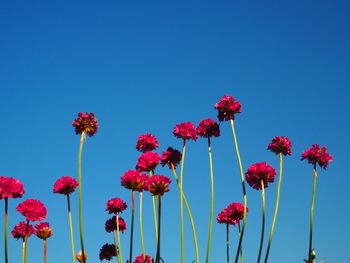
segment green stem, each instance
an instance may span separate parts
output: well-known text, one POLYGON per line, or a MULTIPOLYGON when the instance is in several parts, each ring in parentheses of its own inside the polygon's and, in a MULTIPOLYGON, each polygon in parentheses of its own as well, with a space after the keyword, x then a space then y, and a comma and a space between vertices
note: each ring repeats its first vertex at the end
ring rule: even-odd
POLYGON ((158 232, 157 245, 156 262, 156 263, 160 263, 160 241, 161 225, 161 196, 159 195, 157 196, 158 204, 158 232))
POLYGON ((233 135, 236 153, 239 165, 241 179, 243 194, 244 209, 243 218, 243 224, 240 233, 240 237, 236 254, 235 263, 237 263, 241 248, 246 224, 247 206, 247 201, 245 183, 244 174, 241 161, 237 139, 233 120, 231 119, 230 121, 232 133, 233 135))
POLYGON ((26 231, 24 241, 24 248, 23 259, 23 263, 26 263, 27 248, 28 244, 28 234, 29 226, 29 222, 27 219, 26 227, 26 231))
POLYGON ((113 230, 113 239, 114 245, 116 249, 116 261, 119 262, 120 262, 118 253, 117 238, 117 230, 113 230))
POLYGON ((314 214, 314 206, 316 191, 316 181, 317 177, 316 164, 314 164, 313 175, 313 186, 312 199, 310 211, 310 230, 309 245, 308 262, 311 263, 312 263, 312 244, 313 232, 314 214))
POLYGON ((227 222, 226 227, 226 249, 227 259, 227 263, 231 262, 230 261, 229 256, 229 225, 227 222))
POLYGON ((119 258, 118 256, 119 263, 122 263, 123 262, 122 255, 122 251, 120 239, 119 221, 119 214, 117 213, 116 215, 117 229, 118 244, 117 249, 118 254, 119 252, 119 258))
POLYGON ((265 257, 264 263, 267 263, 272 241, 275 225, 277 217, 279 205, 280 195, 281 185, 282 181, 283 167, 283 160, 282 153, 279 154, 280 164, 280 174, 278 184, 275 207, 274 214, 270 231, 268 245, 265 257))
POLYGON ((45 238, 44 243, 44 263, 48 262, 47 261, 47 241, 45 238))
POLYGON ((261 255, 263 244, 264 239, 265 221, 265 191, 264 182, 263 180, 259 181, 261 182, 262 204, 262 224, 261 237, 259 250, 257 263, 258 262, 259 263, 260 261, 261 255))
POLYGON ((134 223, 134 218, 135 202, 135 193, 136 192, 132 191, 132 211, 131 224, 130 241, 130 247, 129 262, 132 262, 133 246, 133 239, 134 223))
MULTIPOLYGON (((156 244, 157 242, 158 235, 157 230, 158 232, 157 227, 157 216, 156 209, 155 198, 156 197, 152 196, 152 202, 153 212, 153 216, 154 226, 155 234, 156 244)), ((151 177, 153 176, 153 172, 151 170, 149 173, 150 178, 151 177)))
MULTIPOLYGON (((184 263, 184 249, 185 251, 184 244, 184 221, 183 202, 183 198, 180 197, 180 218, 181 236, 181 263, 184 263)), ((182 156, 180 172, 180 180, 179 182, 180 186, 182 192, 183 190, 183 174, 185 157, 186 149, 186 139, 184 139, 183 143, 182 156)))
POLYGON ((5 258, 5 263, 8 263, 8 197, 6 197, 5 200, 5 205, 4 222, 4 240, 5 258))
MULTIPOLYGON (((241 245, 240 252, 241 263, 244 263, 244 257, 242 251, 242 247, 241 245)), ((238 223, 239 236, 240 238, 241 232, 241 228, 239 220, 238 223)))
POLYGON ((75 263, 75 248, 74 243, 73 228, 72 217, 71 213, 70 196, 71 195, 67 194, 67 198, 68 216, 70 229, 70 233, 71 249, 72 263, 75 263))
POLYGON ((140 192, 140 201, 139 199, 140 203, 139 213, 140 215, 139 214, 140 228, 140 237, 141 241, 142 253, 144 256, 145 258, 145 248, 144 243, 143 226, 143 222, 142 218, 143 214, 143 205, 142 207, 143 201, 143 192, 140 192))
POLYGON ((26 262, 25 261, 25 238, 23 238, 22 247, 22 263, 26 262))

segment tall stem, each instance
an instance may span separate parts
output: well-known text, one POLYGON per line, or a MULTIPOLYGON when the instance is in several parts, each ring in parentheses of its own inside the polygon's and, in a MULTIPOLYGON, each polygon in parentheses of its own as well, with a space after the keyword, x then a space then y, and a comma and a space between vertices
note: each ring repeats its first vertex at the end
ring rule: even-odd
POLYGON ((47 261, 47 241, 45 238, 44 243, 44 263, 48 262, 47 261))
POLYGON ((231 262, 230 261, 229 256, 229 225, 227 222, 226 227, 226 247, 227 263, 231 262))
POLYGON ((70 233, 71 249, 72 263, 75 263, 75 248, 74 243, 73 228, 72 217, 71 213, 70 196, 71 195, 67 194, 67 198, 68 216, 70 229, 70 233))
POLYGON ((241 248, 246 224, 246 218, 247 210, 246 212, 247 205, 247 201, 245 183, 244 174, 242 166, 242 164, 240 156, 239 149, 237 141, 235 129, 233 120, 231 119, 230 121, 232 133, 233 135, 236 153, 239 165, 241 179, 243 194, 244 211, 243 216, 243 222, 242 227, 240 233, 240 237, 236 254, 235 263, 237 263, 241 248))
MULTIPOLYGON (((153 212, 153 216, 154 226, 155 234, 156 244, 157 242, 158 235, 157 230, 158 232, 157 227, 157 214, 156 209, 155 198, 156 197, 152 196, 152 202, 153 212)), ((149 174, 151 178, 153 175, 153 171, 150 171, 149 174)))
MULTIPOLYGON (((183 202, 183 198, 180 197, 180 218, 181 236, 181 263, 184 263, 184 222, 183 202)), ((182 156, 180 172, 180 179, 179 183, 181 191, 183 191, 183 174, 185 157, 186 149, 186 139, 184 139, 183 143, 182 156)))
POLYGON ((257 262, 259 263, 260 261, 261 255, 263 244, 264 239, 265 221, 265 189, 263 180, 260 180, 261 184, 262 202, 262 227, 261 234, 260 245, 259 249, 258 258, 257 262))
POLYGON ((25 238, 23 238, 22 247, 22 263, 25 263, 25 238))
POLYGON ((5 263, 8 263, 8 197, 6 197, 5 200, 5 205, 4 222, 4 241, 5 259, 5 263))
POLYGON ((139 203, 140 201, 139 213, 140 229, 140 235, 141 243, 142 253, 144 256, 145 259, 145 248, 144 244, 143 227, 143 218, 142 220, 143 214, 143 205, 142 207, 143 201, 143 192, 140 192, 140 198, 139 203))
POLYGON ((122 256, 122 251, 120 239, 120 235, 119 222, 119 213, 116 214, 117 229, 118 243, 117 250, 119 254, 118 258, 119 262, 120 263, 124 262, 123 261, 122 256))
POLYGON ((270 231, 268 245, 265 257, 264 263, 267 263, 272 241, 275 225, 277 217, 279 205, 280 195, 281 185, 282 181, 283 167, 283 160, 282 153, 279 154, 280 164, 280 174, 278 184, 275 207, 274 214, 270 231))
POLYGON ((313 186, 312 199, 310 211, 310 231, 309 244, 308 263, 312 263, 312 244, 313 232, 314 214, 314 206, 316 191, 316 181, 317 177, 316 164, 314 164, 313 173, 313 186))
POLYGON ((119 262, 120 262, 119 256, 118 253, 117 238, 117 230, 113 230, 113 239, 114 245, 116 249, 116 261, 119 262))
POLYGON ((135 202, 135 193, 136 192, 132 191, 132 212, 131 225, 130 242, 130 247, 129 262, 132 262, 133 246, 133 238, 134 222, 134 218, 135 202))
POLYGON ((161 225, 161 196, 159 195, 157 196, 158 204, 158 231, 157 246, 156 259, 156 263, 160 263, 160 241, 161 225))
MULTIPOLYGON (((242 253, 242 247, 241 245, 240 252, 241 263, 244 263, 244 257, 242 253)), ((239 220, 238 223, 239 236, 240 238, 241 232, 241 228, 239 220)))
POLYGON ((29 222, 27 219, 26 227, 26 231, 24 241, 23 256, 23 262, 26 263, 27 250, 28 242, 28 236, 29 226, 29 222))

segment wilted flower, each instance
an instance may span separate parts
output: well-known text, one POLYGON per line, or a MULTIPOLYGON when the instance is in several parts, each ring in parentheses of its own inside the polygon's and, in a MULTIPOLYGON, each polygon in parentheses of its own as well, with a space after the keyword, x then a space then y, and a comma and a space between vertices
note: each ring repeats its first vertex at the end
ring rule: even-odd
MULTIPOLYGON (((111 233, 109 232, 117 231, 118 229, 117 230, 116 216, 111 217, 113 218, 108 219, 105 223, 105 228, 106 232, 111 233)), ((122 217, 118 217, 118 218, 119 232, 120 230, 123 234, 126 229, 126 224, 122 217)))
POLYGON ((137 191, 141 192, 144 190, 144 186, 148 176, 137 171, 133 170, 128 170, 121 178, 121 185, 125 187, 127 189, 129 189, 133 191, 137 191))
POLYGON ((272 151, 273 153, 278 154, 282 153, 284 155, 291 155, 292 151, 291 150, 292 145, 290 140, 289 139, 289 138, 282 136, 276 136, 278 137, 274 137, 271 143, 269 144, 267 149, 272 151))
POLYGON ((110 261, 115 255, 116 257, 117 251, 117 250, 114 244, 110 244, 106 243, 101 247, 99 255, 99 258, 101 261, 106 260, 110 261))
POLYGON ((80 251, 76 254, 76 258, 80 263, 84 261, 82 260, 85 259, 85 262, 87 260, 88 256, 87 257, 87 253, 84 249, 84 257, 83 259, 82 251, 80 251))
POLYGON ((142 254, 138 256, 137 256, 134 261, 133 263, 154 263, 153 259, 150 256, 142 254))
POLYGON ((93 113, 88 113, 80 112, 79 114, 78 112, 78 117, 73 121, 72 126, 76 128, 75 129, 76 134, 82 134, 83 132, 87 133, 90 137, 94 135, 97 131, 99 126, 98 122, 93 113))
POLYGON ((152 171, 155 169, 158 164, 160 160, 160 155, 159 157, 158 153, 152 152, 145 152, 139 156, 137 163, 136 168, 137 171, 141 172, 148 171, 146 172, 152 171))
POLYGON ((261 163, 256 163, 250 166, 247 171, 246 174, 246 179, 249 185, 253 188, 258 190, 261 189, 261 182, 262 180, 264 184, 264 188, 268 188, 268 183, 270 183, 274 182, 274 177, 275 179, 276 172, 273 167, 268 164, 265 162, 259 162, 261 163))
POLYGON ((35 231, 35 230, 31 224, 28 224, 28 230, 27 227, 27 223, 25 222, 20 222, 14 227, 11 233, 13 237, 17 239, 22 238, 24 241, 26 234, 28 238, 29 237, 36 232, 35 231))
POLYGON ((327 148, 326 147, 322 147, 322 148, 317 144, 313 144, 312 147, 306 150, 302 153, 302 157, 301 160, 307 159, 309 164, 310 163, 316 165, 317 162, 318 164, 321 168, 326 169, 329 163, 329 162, 333 161, 332 155, 326 152, 327 148))
POLYGON ((72 177, 66 176, 64 176, 60 178, 55 182, 53 192, 56 193, 67 195, 75 191, 76 187, 79 185, 76 179, 72 177))
POLYGON ((52 236, 52 230, 48 222, 42 222, 36 225, 35 224, 35 228, 36 232, 35 233, 37 237, 44 240, 52 236))
POLYGON ((0 176, 0 199, 11 198, 18 198, 22 197, 25 192, 23 185, 20 181, 14 178, 10 177, 6 177, 0 176))
POLYGON ((196 130, 196 131, 199 136, 208 138, 213 136, 215 137, 219 137, 220 135, 220 130, 219 125, 217 122, 210 118, 200 121, 200 122, 196 130))
POLYGON ((136 144, 136 148, 138 151, 145 152, 152 151, 158 148, 159 144, 155 136, 149 133, 141 135, 140 135, 138 139, 136 144))
POLYGON ((114 213, 115 214, 123 212, 127 207, 126 203, 121 199, 119 198, 115 198, 108 200, 106 206, 106 211, 110 212, 108 213, 110 214, 114 213))
POLYGON ((47 210, 44 205, 43 203, 42 203, 38 200, 31 199, 27 199, 16 207, 16 210, 26 217, 26 220, 31 221, 40 221, 46 218, 47 214, 47 210))
POLYGON ((175 126, 173 132, 174 136, 178 138, 182 138, 184 140, 188 140, 193 139, 195 142, 197 138, 197 135, 195 127, 193 123, 191 122, 182 122, 184 123, 180 123, 175 126))
POLYGON ((171 179, 165 176, 159 175, 153 175, 153 176, 148 178, 147 183, 147 191, 148 191, 153 195, 158 195, 162 196, 164 193, 169 191, 169 184, 171 183, 171 179))
POLYGON ((161 158, 161 164, 164 168, 165 165, 168 165, 171 170, 173 164, 174 168, 179 164, 182 158, 182 156, 181 152, 177 150, 172 148, 173 147, 168 147, 166 151, 163 151, 161 158))
POLYGON ((218 110, 218 117, 219 121, 228 121, 232 119, 233 120, 234 119, 234 115, 238 113, 241 113, 241 104, 232 96, 228 96, 226 95, 221 98, 214 106, 214 108, 218 110))

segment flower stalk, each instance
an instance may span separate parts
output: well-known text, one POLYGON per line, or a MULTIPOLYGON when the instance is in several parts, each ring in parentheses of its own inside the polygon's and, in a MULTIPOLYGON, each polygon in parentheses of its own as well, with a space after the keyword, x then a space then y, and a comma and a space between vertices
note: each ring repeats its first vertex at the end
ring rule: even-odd
POLYGON ((133 239, 134 223, 134 218, 135 202, 135 191, 132 191, 132 211, 131 224, 130 241, 130 247, 129 262, 132 262, 133 246, 133 239))
POLYGON ((262 205, 262 225, 261 236, 259 249, 258 258, 257 262, 259 263, 260 261, 262 250, 264 239, 265 221, 265 191, 264 182, 265 181, 261 180, 261 187, 262 205))
MULTIPOLYGON (((183 203, 183 199, 184 198, 180 197, 180 225, 181 231, 180 229, 181 235, 181 263, 184 263, 184 221, 183 203)), ((183 177, 184 165, 186 150, 186 139, 184 139, 183 142, 182 156, 180 172, 180 176, 179 185, 182 192, 183 192, 183 177)))
POLYGON ((4 221, 4 241, 5 259, 5 263, 8 263, 8 199, 6 196, 5 200, 5 204, 4 221))
MULTIPOLYGON (((119 262, 120 263, 124 262, 123 261, 122 256, 122 251, 120 239, 120 235, 119 222, 119 213, 116 213, 116 217, 117 231, 118 242, 118 246, 116 246, 117 257, 119 262)), ((131 243, 131 247, 130 251, 132 251, 132 245, 131 243)))
POLYGON ((46 239, 43 241, 44 245, 44 263, 47 263, 47 240, 46 239))
MULTIPOLYGON (((153 216, 154 225, 155 235, 156 242, 157 244, 158 235, 157 218, 156 206, 155 202, 155 198, 156 197, 152 196, 152 200, 153 216)), ((149 174, 150 177, 154 176, 153 175, 153 171, 150 171, 149 174)))
POLYGON ((230 261, 229 252, 229 225, 230 224, 226 223, 226 249, 227 263, 231 262, 230 261))
POLYGON ((309 244, 308 263, 312 263, 312 250, 313 252, 312 244, 313 232, 314 214, 314 207, 316 191, 317 172, 316 169, 316 163, 314 164, 313 173, 313 186, 312 199, 310 211, 310 227, 309 244))
POLYGON ((139 211, 140 230, 140 238, 141 242, 142 254, 145 255, 145 247, 144 243, 143 226, 143 192, 140 192, 140 197, 139 195, 140 201, 139 199, 140 204, 139 211))
POLYGON ((70 200, 70 196, 71 195, 67 194, 67 199, 68 215, 70 231, 71 250, 72 262, 73 263, 75 263, 75 247, 74 243, 73 228, 72 218, 71 209, 70 200))
POLYGON ((156 263, 160 263, 160 241, 161 225, 161 196, 159 195, 157 196, 158 206, 158 231, 157 246, 156 259, 156 263))

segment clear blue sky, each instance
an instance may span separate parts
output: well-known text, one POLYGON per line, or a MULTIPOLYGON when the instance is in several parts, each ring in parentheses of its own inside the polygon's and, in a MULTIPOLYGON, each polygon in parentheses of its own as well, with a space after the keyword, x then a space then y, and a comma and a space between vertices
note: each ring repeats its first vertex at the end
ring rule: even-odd
MULTIPOLYGON (((348 162, 350 126, 349 122, 350 76, 350 5, 348 1, 115 1, 0 1, 0 110, 1 114, 0 175, 16 177, 25 183, 25 198, 38 198, 49 207, 48 221, 53 225, 54 235, 49 241, 48 253, 50 263, 70 262, 70 252, 65 197, 52 194, 52 186, 56 179, 64 175, 77 176, 78 138, 70 124, 79 111, 95 112, 101 126, 96 136, 86 141, 83 159, 84 201, 84 222, 86 245, 92 263, 98 261, 98 251, 101 245, 112 240, 112 236, 104 232, 104 221, 109 218, 104 210, 106 201, 113 197, 121 197, 130 204, 130 193, 120 187, 120 176, 135 165, 138 154, 135 149, 136 138, 143 133, 150 132, 156 135, 160 143, 159 153, 168 146, 181 147, 181 142, 171 135, 175 123, 191 121, 197 124, 202 118, 217 117, 213 105, 223 94, 231 94, 241 101, 243 112, 237 117, 236 125, 244 169, 254 162, 266 161, 278 168, 278 158, 265 149, 275 135, 289 136, 293 143, 293 155, 286 158, 280 210, 269 262, 299 263, 306 257, 308 246, 309 208, 311 199, 312 167, 305 162, 300 162, 300 153, 314 143, 326 145, 334 158, 327 171, 319 172, 315 212, 314 244, 320 259, 330 263, 350 262, 348 246, 350 239, 349 219, 350 215, 348 162)), ((206 140, 188 143, 184 180, 184 186, 197 223, 201 260, 205 258, 209 208, 209 170, 206 140)), ((222 137, 213 140, 213 152, 216 196, 215 215, 231 201, 242 201, 239 173, 228 123, 222 123, 222 137)), ((178 192, 174 184, 164 198, 162 255, 167 263, 179 262, 179 247, 178 192)), ((244 247, 246 262, 255 262, 257 255, 261 222, 260 193, 248 187, 248 202, 249 212, 244 247)), ((225 262, 225 226, 215 224, 210 262, 225 262)), ((155 254, 149 196, 145 201, 145 224, 148 254, 155 254)), ((28 249, 28 262, 41 262, 41 241, 33 236, 28 249)), ((267 227, 270 225, 277 183, 267 188, 267 227)), ((10 262, 20 262, 21 243, 10 238, 10 262)), ((186 224, 186 263, 194 259, 190 227, 186 224)), ((22 200, 10 200, 10 229, 22 218, 15 211, 15 206, 22 200)), ((73 199, 76 245, 78 250, 77 199, 76 193, 73 199)), ((129 234, 128 230, 121 241, 126 255, 128 250, 129 234)), ((138 225, 136 224, 136 242, 135 255, 140 253, 138 225)), ((158 173, 172 176, 168 169, 158 169, 158 173)), ((233 246, 237 244, 237 231, 231 237, 233 246)), ((130 210, 123 215, 129 225, 130 210)), ((0 263, 4 260, 0 252, 0 263)))

